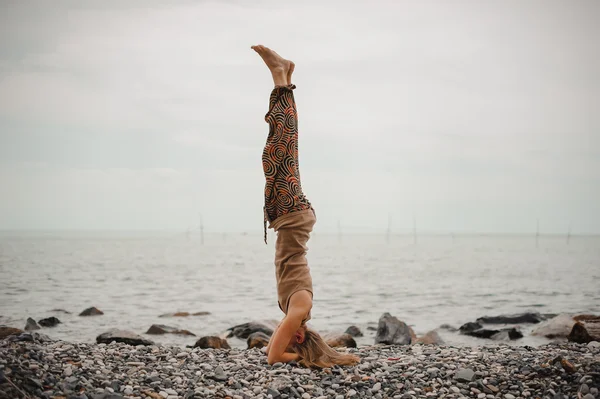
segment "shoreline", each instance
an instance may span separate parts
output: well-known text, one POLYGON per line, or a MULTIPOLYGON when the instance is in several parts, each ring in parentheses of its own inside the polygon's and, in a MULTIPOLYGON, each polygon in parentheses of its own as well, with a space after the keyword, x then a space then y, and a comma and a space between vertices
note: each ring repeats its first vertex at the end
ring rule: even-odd
POLYGON ((469 347, 438 346, 417 344, 409 346, 383 345, 347 349, 362 358, 358 366, 317 370, 302 369, 293 363, 269 366, 263 353, 256 349, 205 349, 158 345, 134 346, 120 343, 96 344, 46 340, 35 334, 29 334, 32 341, 0 340, 0 398, 18 398, 115 399, 122 398, 183 399, 213 397, 237 399, 244 398, 333 398, 338 399, 367 397, 408 399, 423 398, 454 398, 465 397, 483 399, 549 398, 554 399, 569 398, 598 399, 600 384, 600 344, 552 343, 536 347, 506 345, 469 347))

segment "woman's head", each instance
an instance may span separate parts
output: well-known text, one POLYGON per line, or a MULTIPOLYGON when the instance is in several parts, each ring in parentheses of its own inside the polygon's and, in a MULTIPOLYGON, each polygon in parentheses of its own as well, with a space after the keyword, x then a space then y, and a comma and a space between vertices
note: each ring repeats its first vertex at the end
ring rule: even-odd
POLYGON ((309 329, 304 324, 291 339, 289 348, 299 355, 300 358, 299 363, 306 367, 318 367, 322 368, 331 367, 335 365, 354 365, 361 361, 359 357, 354 355, 341 353, 330 347, 317 332, 309 329))

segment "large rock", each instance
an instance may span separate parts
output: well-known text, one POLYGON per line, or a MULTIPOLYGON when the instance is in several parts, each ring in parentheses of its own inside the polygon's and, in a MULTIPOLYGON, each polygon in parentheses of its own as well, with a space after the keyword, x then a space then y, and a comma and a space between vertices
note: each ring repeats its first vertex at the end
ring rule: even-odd
POLYGON ((465 324, 459 328, 459 332, 464 335, 472 336, 478 338, 500 340, 515 340, 523 337, 523 334, 515 328, 495 329, 489 329, 483 328, 482 324, 469 322, 465 324))
POLYGON ((0 326, 0 339, 4 339, 12 335, 19 335, 24 332, 23 331, 23 330, 16 328, 5 326, 0 326))
POLYGON ((353 325, 353 326, 348 327, 345 333, 350 335, 353 337, 362 337, 363 335, 362 331, 359 328, 359 327, 353 325))
POLYGON ((39 325, 43 327, 54 327, 59 324, 61 323, 60 320, 55 317, 51 317, 47 318, 39 320, 39 325))
POLYGON ((181 317, 198 316, 202 316, 209 315, 212 313, 205 311, 199 311, 201 312, 196 312, 192 313, 188 312, 179 312, 163 314, 158 317, 181 317))
POLYGON ((407 345, 411 344, 412 340, 416 338, 411 328, 403 322, 386 312, 380 317, 375 338, 375 344, 384 344, 407 345))
POLYGON ((593 342, 600 341, 600 316, 591 316, 587 315, 583 317, 581 316, 576 317, 576 322, 567 338, 569 341, 579 343, 588 343, 593 342))
POLYGON ((536 324, 541 322, 545 320, 545 317, 538 313, 526 313, 511 315, 489 316, 480 317, 476 321, 477 323, 484 324, 536 324))
POLYGON ((428 332, 424 335, 422 337, 418 337, 413 343, 418 344, 418 343, 426 345, 444 345, 444 342, 437 332, 434 330, 428 332))
POLYGON ((478 330, 483 329, 483 327, 481 324, 474 322, 470 322, 463 324, 459 329, 460 332, 464 334, 478 330))
POLYGON ((168 334, 166 333, 181 335, 194 336, 196 335, 187 330, 181 330, 174 327, 163 325, 161 325, 155 324, 150 327, 146 333, 147 334, 159 335, 164 334, 168 334))
POLYGON ((565 314, 561 314, 549 320, 547 320, 541 323, 533 330, 531 334, 535 336, 541 336, 552 339, 557 338, 566 338, 570 333, 572 329, 576 322, 572 315, 565 314))
POLYGON ((154 345, 154 342, 144 338, 130 331, 116 329, 112 329, 108 331, 97 336, 96 341, 98 343, 103 343, 108 344, 114 341, 131 345, 154 345))
POLYGON ((495 334, 490 337, 492 340, 501 341, 517 340, 518 339, 523 338, 523 334, 518 329, 514 328, 505 328, 507 329, 502 329, 495 334))
POLYGON ((86 309, 79 314, 79 316, 92 316, 103 315, 104 313, 100 310, 95 307, 91 307, 86 309))
POLYGON ((337 333, 324 334, 323 338, 328 345, 333 348, 337 347, 356 348, 357 344, 353 337, 349 334, 345 333, 341 334, 337 333))
POLYGON ((34 319, 30 318, 28 318, 26 322, 25 331, 30 331, 37 330, 41 329, 41 328, 34 319))
POLYGON ((274 329, 264 323, 258 322, 248 322, 250 323, 245 323, 232 327, 228 329, 229 333, 226 338, 234 337, 232 336, 242 339, 246 339, 252 334, 257 332, 261 332, 269 336, 273 334, 274 329))
POLYGON ((216 349, 231 349, 227 341, 226 340, 216 336, 206 336, 197 340, 193 348, 197 347, 203 349, 211 348, 216 349))
POLYGON ((247 340, 248 348, 249 349, 255 348, 259 348, 259 349, 267 346, 269 342, 270 338, 269 336, 264 333, 259 331, 251 334, 250 335, 247 340))

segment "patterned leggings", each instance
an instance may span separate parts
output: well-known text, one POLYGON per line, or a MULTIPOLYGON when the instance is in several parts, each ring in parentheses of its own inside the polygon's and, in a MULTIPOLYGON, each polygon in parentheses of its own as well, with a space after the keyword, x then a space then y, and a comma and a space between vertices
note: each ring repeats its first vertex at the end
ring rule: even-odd
POLYGON ((272 223, 280 217, 289 213, 311 209, 311 204, 302 191, 299 168, 298 149, 298 121, 296 105, 293 93, 296 85, 278 86, 271 92, 269 103, 269 109, 264 119, 269 125, 269 133, 262 155, 263 169, 266 181, 264 196, 265 200, 264 211, 264 239, 267 243, 267 221, 272 223))

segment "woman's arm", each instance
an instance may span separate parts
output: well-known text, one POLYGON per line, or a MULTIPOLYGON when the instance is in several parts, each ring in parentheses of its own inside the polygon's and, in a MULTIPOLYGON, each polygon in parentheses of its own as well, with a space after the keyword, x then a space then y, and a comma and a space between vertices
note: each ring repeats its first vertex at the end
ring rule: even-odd
POLYGON ((274 330, 270 338, 267 346, 265 350, 265 354, 269 354, 272 342, 273 342, 273 338, 276 334, 278 330, 281 323, 280 322, 274 330))
POLYGON ((287 314, 280 324, 278 328, 274 333, 269 342, 267 359, 269 364, 273 364, 279 362, 289 362, 298 359, 298 355, 294 353, 286 353, 287 348, 296 340, 296 333, 301 326, 303 320, 312 307, 312 299, 311 294, 307 291, 299 291, 291 296, 287 314))

